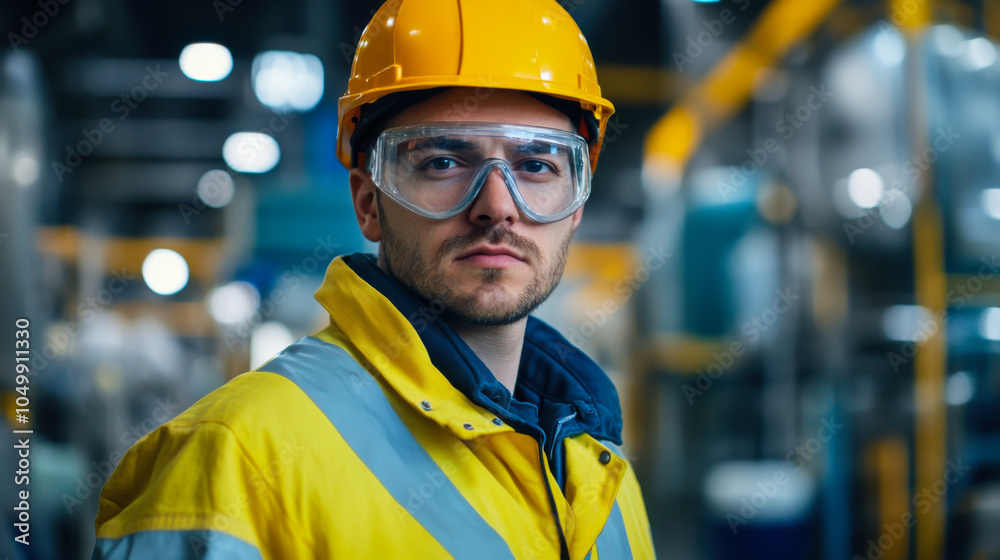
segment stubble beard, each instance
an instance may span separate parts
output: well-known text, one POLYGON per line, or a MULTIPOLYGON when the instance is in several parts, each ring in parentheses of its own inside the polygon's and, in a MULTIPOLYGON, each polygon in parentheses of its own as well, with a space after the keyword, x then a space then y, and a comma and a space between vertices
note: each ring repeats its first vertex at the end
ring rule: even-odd
POLYGON ((449 237, 440 247, 430 263, 422 262, 418 246, 411 237, 396 231, 386 220, 379 199, 378 204, 383 236, 380 247, 390 274, 406 288, 443 309, 443 317, 446 321, 457 320, 471 325, 501 326, 515 323, 525 318, 549 297, 558 284, 564 271, 573 230, 569 230, 550 260, 544 262, 536 243, 503 227, 494 227, 474 230, 466 234, 449 237), (483 242, 491 244, 503 244, 521 252, 528 262, 534 265, 535 276, 519 295, 512 294, 504 284, 507 273, 504 269, 486 268, 480 270, 479 285, 468 293, 458 293, 451 285, 443 269, 459 252, 483 242))

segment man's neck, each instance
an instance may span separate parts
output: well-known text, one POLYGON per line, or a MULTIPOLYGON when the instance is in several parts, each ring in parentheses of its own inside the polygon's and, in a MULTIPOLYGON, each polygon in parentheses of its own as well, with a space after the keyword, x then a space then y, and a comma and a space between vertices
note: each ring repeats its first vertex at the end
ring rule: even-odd
MULTIPOLYGON (((527 318, 508 325, 498 326, 476 325, 457 320, 448 321, 448 325, 463 339, 497 379, 501 383, 513 394, 517 378, 527 318)), ((377 260, 378 267, 392 276, 386 263, 384 251, 380 249, 377 260)))
POLYGON ((517 378, 527 319, 523 319, 513 324, 501 326, 493 326, 475 325, 457 321, 450 321, 449 325, 469 346, 493 374, 497 380, 501 383, 513 394, 517 378))

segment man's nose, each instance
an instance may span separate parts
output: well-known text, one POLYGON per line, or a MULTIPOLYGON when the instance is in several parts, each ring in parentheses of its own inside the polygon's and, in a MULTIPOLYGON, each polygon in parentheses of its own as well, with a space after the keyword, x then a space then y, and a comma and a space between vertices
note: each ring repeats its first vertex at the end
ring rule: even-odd
POLYGON ((476 225, 482 227, 493 226, 505 222, 511 225, 519 220, 519 210, 508 188, 501 170, 494 166, 488 173, 481 189, 469 210, 469 219, 476 225))

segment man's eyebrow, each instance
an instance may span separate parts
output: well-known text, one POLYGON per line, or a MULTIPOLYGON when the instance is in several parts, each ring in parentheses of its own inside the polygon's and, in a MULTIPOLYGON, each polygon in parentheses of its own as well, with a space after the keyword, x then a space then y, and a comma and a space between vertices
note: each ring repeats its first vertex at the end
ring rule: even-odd
POLYGON ((567 153, 566 148, 552 143, 536 141, 518 145, 511 151, 512 155, 519 155, 556 154, 567 153))
POLYGON ((471 151, 475 149, 475 144, 465 139, 450 137, 443 137, 424 138, 412 141, 408 148, 410 151, 421 150, 428 150, 433 149, 451 151, 471 151))

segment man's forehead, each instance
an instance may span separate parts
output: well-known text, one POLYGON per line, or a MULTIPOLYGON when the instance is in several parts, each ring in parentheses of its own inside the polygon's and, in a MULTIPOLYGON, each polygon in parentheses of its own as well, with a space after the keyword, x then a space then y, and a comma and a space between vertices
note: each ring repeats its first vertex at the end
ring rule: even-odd
POLYGON ((403 152, 435 151, 466 152, 480 153, 500 148, 508 154, 517 154, 521 155, 566 153, 567 148, 547 141, 539 141, 527 138, 519 138, 477 137, 478 136, 464 137, 461 129, 456 129, 453 135, 443 134, 437 136, 414 139, 405 143, 401 146, 403 152))
POLYGON ((385 128, 430 122, 478 122, 512 124, 535 126, 571 131, 575 130, 566 114, 523 92, 491 88, 452 88, 405 109, 397 114, 388 122, 385 128))

